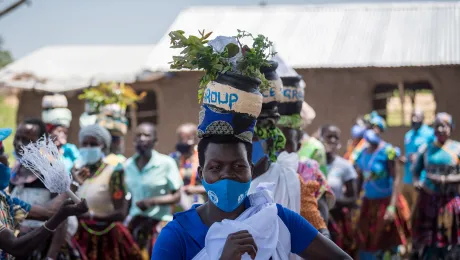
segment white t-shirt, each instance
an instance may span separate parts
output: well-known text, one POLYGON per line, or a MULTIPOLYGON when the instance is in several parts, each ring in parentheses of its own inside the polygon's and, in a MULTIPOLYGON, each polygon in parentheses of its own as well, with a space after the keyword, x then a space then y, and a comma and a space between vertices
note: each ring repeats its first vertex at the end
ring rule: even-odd
POLYGON ((356 171, 350 162, 341 157, 337 156, 332 163, 327 165, 328 174, 327 177, 327 181, 337 199, 344 198, 344 183, 353 179, 356 179, 358 176, 356 171))

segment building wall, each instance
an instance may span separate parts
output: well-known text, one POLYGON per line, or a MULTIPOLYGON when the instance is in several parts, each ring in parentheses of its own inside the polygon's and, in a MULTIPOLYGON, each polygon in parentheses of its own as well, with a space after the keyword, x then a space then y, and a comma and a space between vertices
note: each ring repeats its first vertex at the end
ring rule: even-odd
MULTIPOLYGON (((413 68, 367 68, 345 69, 299 69, 298 71, 304 78, 307 84, 306 93, 306 101, 315 109, 317 116, 311 126, 307 129, 310 133, 316 130, 321 124, 332 123, 337 124, 342 130, 344 139, 348 138, 350 129, 356 117, 372 111, 372 92, 375 85, 381 83, 394 83, 427 80, 432 84, 437 104, 437 111, 445 111, 451 113, 455 120, 460 120, 460 103, 458 99, 460 95, 460 88, 458 84, 460 80, 460 65, 451 67, 413 68)), ((135 89, 142 90, 152 89, 157 93, 158 123, 158 139, 157 148, 160 152, 167 153, 173 151, 176 140, 175 130, 181 123, 190 122, 197 123, 199 107, 197 100, 197 93, 198 83, 201 73, 197 72, 179 72, 172 76, 148 83, 137 83, 133 85, 135 89)), ((44 94, 28 91, 22 93, 18 114, 18 120, 32 116, 40 116, 41 99, 44 94)), ((78 135, 78 117, 83 111, 83 103, 77 99, 77 93, 68 93, 69 105, 74 117, 70 132, 70 141, 76 143, 78 135)), ((384 136, 386 140, 402 147, 404 133, 409 129, 405 127, 390 128, 384 136)), ((126 154, 130 155, 134 152, 132 144, 132 134, 130 131, 126 137, 126 154)), ((454 138, 460 141, 460 131, 454 129, 454 138)))
MULTIPOLYGON (((460 120, 460 104, 457 100, 460 93, 458 85, 460 81, 460 65, 451 67, 411 68, 365 68, 343 69, 303 69, 297 70, 304 78, 306 82, 306 100, 317 112, 316 118, 308 130, 310 132, 315 131, 321 124, 332 123, 337 124, 342 130, 344 137, 348 137, 351 128, 357 116, 370 112, 372 108, 372 93, 376 84, 385 83, 412 82, 427 80, 432 84, 437 106, 437 111, 443 111, 451 113, 456 120, 460 120)), ((402 148, 404 133, 408 131, 408 127, 391 127, 384 135, 384 139, 402 148)), ((457 128, 454 132, 454 138, 460 139, 460 132, 457 128)))

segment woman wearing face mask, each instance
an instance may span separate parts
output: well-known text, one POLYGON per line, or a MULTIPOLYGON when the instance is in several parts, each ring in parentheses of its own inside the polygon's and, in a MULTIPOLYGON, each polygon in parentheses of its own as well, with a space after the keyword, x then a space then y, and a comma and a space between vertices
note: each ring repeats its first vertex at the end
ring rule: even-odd
MULTIPOLYGON (((67 219, 67 217, 84 213, 88 210, 85 200, 76 205, 69 201, 65 202, 59 209, 56 214, 52 215, 46 208, 36 205, 31 205, 17 198, 12 197, 4 191, 8 186, 10 179, 10 170, 6 156, 0 154, 0 260, 5 260, 20 259, 30 257, 36 249, 49 242, 50 238, 55 232, 59 225, 67 219), (20 224, 26 217, 43 218, 47 218, 49 215, 50 217, 43 225, 24 235, 16 237, 14 228, 20 224)), ((11 134, 11 129, 0 129, 0 142, 6 138, 11 134)), ((73 259, 61 256, 52 259, 73 259)), ((39 259, 46 259, 44 257, 39 259)))
POLYGON ((434 127, 436 140, 421 147, 418 155, 413 166, 414 177, 421 177, 421 180, 417 186, 419 187, 419 198, 413 219, 414 235, 413 240, 414 246, 413 255, 413 259, 459 259, 460 255, 460 249, 458 245, 460 240, 457 234, 460 229, 460 224, 457 219, 460 219, 460 199, 459 194, 460 174, 458 169, 460 153, 460 143, 450 139, 453 128, 453 123, 452 116, 446 113, 438 113, 435 118, 434 127))
POLYGON ((124 182, 124 174, 123 170, 116 169, 116 165, 109 164, 104 161, 104 155, 109 152, 111 138, 110 133, 106 129, 96 123, 80 130, 79 135, 80 151, 82 163, 88 170, 89 175, 86 180, 82 180, 82 175, 74 174, 74 180, 79 184, 78 195, 88 201, 89 212, 79 217, 79 222, 80 226, 75 237, 78 243, 89 260, 112 259, 142 259, 139 248, 133 240, 128 230, 123 226, 122 221, 125 219, 129 202, 125 199, 126 193, 124 182))
POLYGON ((257 206, 251 206, 252 203, 268 200, 270 196, 262 191, 245 198, 251 183, 252 169, 251 163, 252 145, 230 136, 213 136, 202 139, 198 146, 200 161, 199 175, 209 195, 209 201, 202 205, 195 204, 191 210, 175 214, 175 219, 164 228, 155 244, 152 259, 239 259, 246 253, 253 259, 257 256, 263 259, 269 259, 273 252, 280 252, 280 247, 290 240, 290 246, 283 252, 292 252, 309 259, 351 259, 333 243, 323 236, 301 216, 281 206, 268 203, 257 206), (281 231, 277 228, 280 224, 286 228, 281 231))
POLYGON ((340 131, 338 127, 333 125, 326 125, 320 128, 321 140, 325 144, 328 173, 327 181, 334 193, 336 198, 336 205, 330 210, 329 227, 334 242, 347 252, 351 256, 355 255, 356 246, 354 236, 354 231, 352 225, 352 211, 355 208, 358 196, 357 190, 358 176, 352 164, 337 154, 340 147, 340 131))
MULTIPOLYGON (((19 163, 13 168, 9 187, 11 196, 19 199, 29 204, 42 206, 51 213, 55 211, 63 202, 68 197, 65 195, 52 194, 34 174, 19 163)), ((28 255, 28 259, 42 259, 47 257, 55 259, 80 259, 83 257, 80 252, 76 243, 70 239, 66 239, 67 233, 67 223, 63 223, 57 230, 53 237, 48 241, 28 255)), ((20 163, 20 159, 23 146, 36 141, 46 134, 46 125, 39 119, 28 119, 18 125, 14 138, 14 142, 15 153, 20 163)), ((25 235, 41 227, 44 223, 43 219, 27 219, 21 223, 19 228, 20 232, 20 236, 25 235)))
POLYGON ((198 163, 198 153, 196 148, 197 140, 197 126, 191 123, 187 123, 178 127, 176 132, 178 140, 176 147, 176 152, 169 155, 175 160, 179 170, 180 175, 183 181, 184 185, 181 191, 181 200, 174 212, 180 212, 184 210, 188 210, 195 203, 203 203, 207 200, 206 191, 202 185, 197 173, 198 163))
MULTIPOLYGON (((406 239, 410 231, 408 223, 410 212, 406 201, 399 191, 399 186, 400 178, 399 173, 396 169, 395 161, 399 155, 398 149, 383 141, 375 130, 371 129, 365 132, 364 137, 369 146, 362 151, 358 158, 356 164, 358 171, 362 176, 363 182, 363 194, 362 202, 357 230, 359 254, 360 259, 372 259, 386 257, 397 257, 398 251, 398 246, 402 245, 406 246, 406 239)), ((384 122, 383 117, 375 121, 383 124, 379 125, 375 125, 374 129, 379 129, 379 132, 383 130, 384 122)))

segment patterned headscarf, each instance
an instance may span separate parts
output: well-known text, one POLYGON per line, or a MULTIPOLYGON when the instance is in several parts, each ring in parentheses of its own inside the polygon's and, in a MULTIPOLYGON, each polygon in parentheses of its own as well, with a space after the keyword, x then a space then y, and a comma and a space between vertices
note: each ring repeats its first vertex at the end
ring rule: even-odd
POLYGON ((379 115, 376 111, 374 111, 369 114, 365 116, 365 119, 369 121, 369 123, 373 126, 377 126, 383 131, 385 131, 387 127, 386 126, 386 122, 384 118, 379 115))
POLYGON ((443 122, 444 123, 448 124, 451 128, 452 129, 454 128, 454 124, 453 119, 451 115, 445 112, 441 112, 436 114, 435 121, 443 122))
POLYGON ((79 135, 79 142, 81 143, 85 137, 89 136, 94 137, 100 142, 104 144, 105 147, 103 151, 105 155, 109 153, 109 151, 112 138, 108 130, 101 126, 97 124, 93 124, 85 127, 80 130, 79 135))
POLYGON ((277 152, 281 151, 285 147, 286 143, 286 139, 283 133, 278 127, 269 128, 261 127, 257 127, 256 125, 255 130, 255 134, 261 139, 268 140, 272 140, 273 144, 269 148, 268 154, 271 161, 274 162, 277 160, 277 152))

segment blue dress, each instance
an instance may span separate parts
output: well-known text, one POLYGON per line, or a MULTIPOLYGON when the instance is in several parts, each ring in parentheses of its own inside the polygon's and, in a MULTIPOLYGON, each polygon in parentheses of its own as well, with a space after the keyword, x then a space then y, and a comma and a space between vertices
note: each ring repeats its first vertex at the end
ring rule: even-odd
MULTIPOLYGON (((196 210, 199 205, 195 204, 190 210, 175 214, 174 219, 163 228, 154 246, 151 260, 162 259, 186 260, 193 259, 205 246, 205 238, 209 228, 202 221, 196 210)), ((303 252, 311 243, 319 232, 308 222, 298 214, 277 204, 278 215, 287 227, 291 235, 291 252, 297 254, 303 252)), ((247 198, 244 205, 249 206, 249 201, 247 198)))
POLYGON ((356 161, 356 165, 362 172, 364 179, 363 187, 364 193, 364 197, 370 199, 378 199, 390 197, 393 190, 393 177, 389 174, 388 165, 388 160, 393 160, 401 154, 398 148, 394 148, 391 144, 385 143, 381 143, 374 153, 368 152, 369 148, 365 148, 361 153, 356 161))
POLYGON ((70 172, 73 167, 75 162, 80 156, 78 148, 73 144, 68 143, 64 145, 60 148, 63 150, 62 159, 66 168, 66 169, 70 174, 70 172))
POLYGON ((434 136, 434 129, 426 125, 422 125, 416 132, 413 128, 406 133, 404 141, 405 145, 405 150, 407 161, 405 164, 404 174, 403 179, 403 183, 413 185, 413 175, 411 169, 412 163, 410 159, 411 156, 417 153, 421 146, 427 144, 433 140, 434 136))

